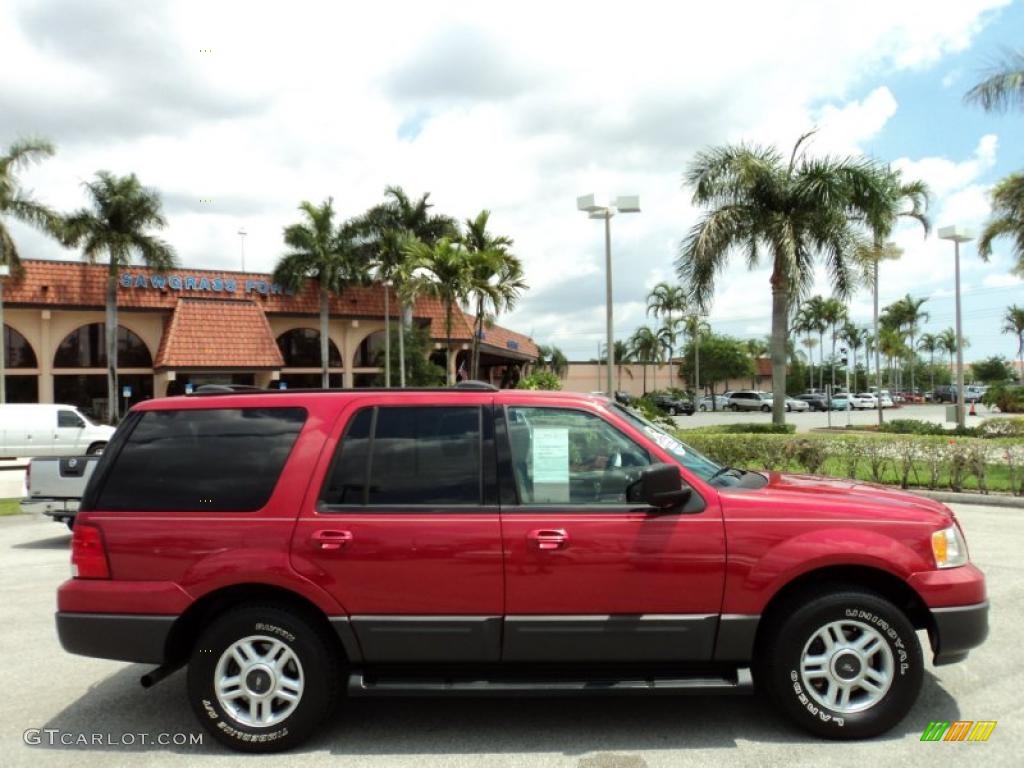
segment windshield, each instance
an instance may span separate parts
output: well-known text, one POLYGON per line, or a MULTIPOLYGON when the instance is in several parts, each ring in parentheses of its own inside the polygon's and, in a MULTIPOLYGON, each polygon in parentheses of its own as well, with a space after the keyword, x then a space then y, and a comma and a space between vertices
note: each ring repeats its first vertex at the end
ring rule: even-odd
POLYGON ((617 413, 631 423, 663 449, 673 456, 683 467, 707 481, 720 472, 724 467, 699 453, 641 415, 618 404, 613 404, 617 413))

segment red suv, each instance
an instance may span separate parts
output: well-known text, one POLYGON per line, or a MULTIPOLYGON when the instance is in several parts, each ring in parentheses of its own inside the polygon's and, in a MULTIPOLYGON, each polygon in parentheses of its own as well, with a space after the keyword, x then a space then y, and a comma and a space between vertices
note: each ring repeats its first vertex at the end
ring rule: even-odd
POLYGON ((936 665, 960 661, 987 636, 987 605, 983 574, 971 564, 957 519, 943 504, 904 493, 849 481, 746 471, 718 465, 626 408, 601 396, 475 388, 444 390, 297 391, 207 394, 148 401, 135 407, 117 431, 89 484, 73 534, 73 577, 58 589, 57 629, 64 648, 73 653, 160 665, 142 679, 147 686, 187 663, 189 699, 200 721, 221 742, 249 752, 284 749, 308 737, 343 692, 353 697, 402 695, 744 692, 757 683, 796 724, 828 738, 865 738, 890 728, 904 716, 918 696, 925 662, 914 630, 927 629, 936 665))

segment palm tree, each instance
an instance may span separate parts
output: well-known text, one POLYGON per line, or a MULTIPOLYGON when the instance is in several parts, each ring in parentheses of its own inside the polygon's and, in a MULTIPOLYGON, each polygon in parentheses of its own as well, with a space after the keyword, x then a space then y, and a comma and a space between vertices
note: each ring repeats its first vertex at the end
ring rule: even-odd
MULTIPOLYGON (((880 186, 864 193, 864 222, 871 234, 871 241, 859 248, 857 257, 872 287, 873 297, 873 322, 872 333, 876 340, 875 349, 875 364, 878 387, 881 388, 880 356, 881 352, 881 334, 879 322, 879 265, 881 261, 899 258, 903 251, 888 240, 901 218, 908 218, 918 222, 923 228, 926 237, 931 227, 927 212, 930 196, 929 188, 924 182, 916 180, 905 181, 900 171, 888 168, 880 176, 880 186)), ((878 398, 878 408, 877 412, 879 425, 885 421, 881 398, 878 398)))
POLYGON ((919 338, 917 344, 917 349, 929 355, 930 387, 931 391, 934 392, 935 383, 934 368, 934 353, 940 349, 940 340, 937 335, 930 333, 924 333, 919 338))
POLYGON ((986 111, 1001 111, 1013 106, 1024 109, 1024 53, 1016 51, 1006 54, 1003 61, 991 70, 986 78, 970 89, 964 97, 966 102, 978 104, 986 111))
POLYGON ((675 286, 663 281, 656 284, 647 297, 647 314, 665 318, 665 322, 662 335, 667 343, 667 347, 669 363, 669 386, 672 387, 672 360, 677 337, 678 327, 675 323, 674 313, 684 313, 688 307, 686 292, 679 286, 675 286))
POLYGON ((657 329, 656 333, 658 340, 666 354, 669 371, 669 387, 673 387, 673 367, 672 363, 673 353, 683 329, 683 318, 676 317, 671 319, 666 318, 665 323, 657 329))
POLYGON ((822 320, 830 330, 831 342, 831 350, 830 369, 831 385, 834 391, 836 385, 835 376, 836 346, 838 326, 847 320, 848 315, 845 303, 835 298, 828 298, 822 304, 822 320))
MULTIPOLYGON (((955 329, 951 328, 947 328, 938 334, 939 344, 939 348, 949 354, 949 368, 951 372, 954 371, 954 356, 957 351, 957 337, 955 329)), ((969 341, 966 337, 962 337, 962 344, 964 350, 970 346, 969 341)))
POLYGON ((1015 304, 1007 307, 1004 317, 1004 324, 1002 330, 1003 333, 1015 334, 1017 336, 1018 348, 1017 352, 1019 368, 1018 371, 1018 378, 1021 384, 1024 384, 1024 308, 1015 304))
POLYGON ((414 238, 406 241, 405 252, 409 260, 410 279, 415 280, 421 287, 423 294, 436 298, 442 302, 445 308, 446 364, 446 375, 449 386, 453 383, 452 331, 454 310, 468 298, 471 287, 471 276, 477 267, 476 261, 481 258, 481 254, 471 255, 459 240, 443 236, 433 246, 414 238))
POLYGON ((1024 173, 1019 172, 1011 174, 996 184, 991 193, 992 203, 992 215, 985 225, 979 239, 978 252, 980 257, 986 261, 991 257, 993 241, 1001 237, 1008 237, 1012 239, 1011 254, 1016 262, 1013 271, 1024 277, 1024 173))
POLYGON ((829 326, 827 300, 818 294, 806 300, 800 307, 799 315, 801 325, 811 331, 815 331, 818 335, 819 357, 819 389, 824 389, 824 335, 829 326))
POLYGON ((0 158, 0 265, 7 265, 15 275, 20 271, 20 255, 5 222, 6 217, 31 225, 52 236, 59 239, 61 235, 61 222, 59 216, 45 205, 33 199, 30 192, 22 188, 16 176, 16 172, 55 153, 55 148, 50 142, 40 139, 27 139, 14 142, 0 158))
POLYGON ((699 153, 686 174, 686 180, 694 189, 693 202, 710 207, 683 242, 676 265, 682 283, 691 286, 694 301, 705 308, 713 297, 715 276, 726 268, 731 250, 742 250, 749 268, 756 268, 766 254, 771 262, 772 318, 773 422, 785 424, 786 357, 788 322, 793 301, 806 292, 813 282, 815 261, 819 258, 825 262, 835 296, 846 298, 854 287, 853 258, 858 244, 857 219, 880 205, 881 189, 879 168, 867 160, 848 160, 829 157, 808 159, 802 147, 811 134, 806 134, 797 141, 787 162, 776 149, 744 145, 715 148, 699 153))
POLYGON ((648 326, 640 326, 629 339, 632 355, 643 367, 643 394, 647 393, 646 382, 647 365, 660 359, 662 346, 655 332, 648 326))
MULTIPOLYGON (((614 345, 614 357, 616 364, 617 372, 617 389, 622 390, 621 380, 623 365, 633 361, 633 352, 631 347, 627 341, 619 340, 615 340, 614 345)), ((632 378, 632 372, 627 370, 628 375, 632 378)))
POLYGON ((483 210, 473 219, 467 219, 465 223, 466 229, 461 241, 473 257, 474 269, 470 277, 469 297, 474 309, 474 322, 471 357, 470 378, 475 379, 479 378, 480 343, 489 312, 495 316, 503 311, 512 311, 522 291, 528 287, 523 277, 522 263, 508 251, 512 244, 512 239, 505 236, 495 236, 486 231, 490 214, 489 210, 483 210))
POLYGON ((686 334, 691 340, 693 344, 694 354, 694 380, 693 384, 695 396, 700 397, 700 372, 699 357, 700 339, 701 335, 710 333, 711 327, 700 315, 692 314, 686 317, 683 322, 686 334))
POLYGON ((803 344, 807 349, 809 378, 808 383, 808 390, 814 389, 814 365, 813 348, 819 343, 814 340, 811 334, 815 332, 823 333, 825 328, 821 325, 817 305, 811 302, 817 297, 812 297, 812 299, 799 305, 795 314, 792 330, 796 333, 805 333, 805 338, 803 344))
POLYGON ((304 221, 284 227, 283 240, 289 251, 280 257, 273 274, 273 279, 284 287, 294 290, 299 290, 307 279, 315 280, 318 285, 320 340, 321 386, 326 389, 330 387, 329 366, 329 307, 331 294, 339 294, 348 285, 366 280, 366 271, 358 256, 350 230, 343 225, 335 228, 334 221, 333 198, 328 198, 319 206, 304 200, 297 208, 303 215, 304 221))
POLYGON ((857 379, 857 351, 865 344, 868 333, 867 329, 860 327, 853 323, 847 320, 839 332, 838 336, 845 343, 852 354, 852 364, 850 367, 853 373, 853 391, 860 391, 857 379))
POLYGON ((553 373, 560 378, 565 375, 568 365, 568 360, 564 353, 558 347, 551 345, 539 345, 538 350, 537 367, 540 369, 548 369, 553 373))
POLYGON ((911 381, 911 391, 916 392, 915 364, 916 358, 916 340, 919 324, 930 319, 929 313, 920 308, 927 302, 926 298, 915 299, 908 293, 901 301, 902 307, 902 314, 909 336, 909 354, 911 381))
POLYGON ((751 389, 756 389, 757 365, 756 361, 767 353, 769 349, 769 345, 764 339, 758 338, 749 338, 744 343, 747 352, 750 356, 753 362, 751 385, 751 389))
POLYGON ((118 419, 117 355, 118 349, 117 289, 120 269, 131 265, 133 254, 137 254, 146 265, 160 272, 176 266, 176 258, 172 246, 147 231, 166 227, 159 195, 156 191, 143 187, 134 173, 121 178, 105 171, 98 171, 94 181, 83 184, 90 198, 90 207, 79 209, 64 221, 64 243, 71 248, 81 244, 85 258, 94 263, 104 252, 108 257, 108 272, 106 290, 106 336, 108 391, 108 419, 115 424, 118 419))
MULTIPOLYGON (((371 208, 352 221, 352 226, 375 263, 378 279, 382 281, 393 280, 401 305, 398 339, 399 345, 399 385, 405 387, 405 363, 404 340, 406 296, 417 293, 415 289, 405 290, 400 281, 411 272, 401 268, 406 257, 407 240, 412 236, 430 247, 443 237, 456 238, 458 226, 452 217, 430 213, 433 206, 429 201, 429 191, 413 201, 400 186, 387 186, 384 191, 385 201, 371 208)), ((390 314, 385 312, 385 378, 390 386, 390 314)))

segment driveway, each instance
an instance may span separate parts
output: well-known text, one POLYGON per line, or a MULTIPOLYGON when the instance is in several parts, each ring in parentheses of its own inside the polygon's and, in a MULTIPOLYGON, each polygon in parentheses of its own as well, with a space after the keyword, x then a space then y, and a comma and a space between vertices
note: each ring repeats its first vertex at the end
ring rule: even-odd
POLYGON ((537 700, 378 700, 348 704, 316 738, 297 751, 276 756, 242 758, 205 740, 203 746, 139 746, 140 734, 201 733, 186 704, 184 672, 179 672, 147 692, 137 682, 147 667, 71 656, 61 651, 53 630, 54 590, 68 575, 68 532, 53 522, 25 516, 0 518, 0 581, 7 620, 0 625, 5 694, 0 704, 0 749, 6 766, 83 766, 272 765, 277 767, 364 766, 431 768, 438 766, 571 766, 579 768, 626 768, 724 765, 737 766, 899 766, 967 761, 986 766, 1019 765, 1024 745, 1024 710, 1019 693, 1024 687, 1024 655, 1019 651, 1024 630, 1024 572, 1019 551, 1024 538, 1024 517, 1019 510, 957 505, 975 560, 987 573, 993 607, 991 638, 964 663, 928 671, 921 699, 906 720, 887 736, 862 743, 823 742, 791 728, 757 698, 681 697, 537 700), (920 736, 930 720, 998 720, 988 743, 921 743, 920 736), (48 746, 25 746, 22 733, 29 728, 109 734, 118 746, 48 746))

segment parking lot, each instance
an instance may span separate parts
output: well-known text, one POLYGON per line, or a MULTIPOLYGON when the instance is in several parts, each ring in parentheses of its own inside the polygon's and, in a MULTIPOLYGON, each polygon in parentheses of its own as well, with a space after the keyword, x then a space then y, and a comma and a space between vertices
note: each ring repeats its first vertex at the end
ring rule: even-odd
MULTIPOLYGON (((791 412, 786 415, 787 422, 796 425, 797 432, 805 432, 815 428, 828 427, 831 420, 831 426, 842 426, 848 424, 877 424, 877 411, 871 410, 844 412, 834 411, 830 414, 823 412, 791 412)), ((771 422, 771 414, 757 411, 747 412, 698 412, 691 416, 679 416, 674 418, 681 428, 697 427, 725 423, 771 422)), ((955 425, 945 420, 947 405, 935 404, 913 404, 884 410, 884 420, 909 419, 933 422, 951 427, 955 425)), ((979 405, 975 416, 967 415, 967 426, 974 426, 985 419, 1000 414, 988 410, 987 406, 979 405)))
POLYGON ((666 697, 635 699, 376 700, 345 705, 330 725, 297 751, 276 756, 242 758, 209 742, 196 746, 140 746, 141 734, 202 733, 186 704, 183 671, 145 692, 137 680, 148 667, 72 656, 62 652, 54 632, 55 589, 68 574, 68 533, 56 523, 29 516, 0 517, 0 570, 6 619, 0 629, 7 694, 0 705, 3 763, 10 766, 223 765, 245 762, 283 766, 577 766, 581 768, 628 768, 721 764, 748 766, 795 765, 907 765, 927 760, 974 761, 982 765, 1019 765, 1024 742, 1020 691, 1024 686, 1024 659, 1018 650, 1024 626, 1024 571, 1017 548, 1024 539, 1024 517, 1020 510, 956 506, 970 540, 972 557, 987 573, 993 612, 991 637, 966 663, 929 670, 922 695, 909 717, 888 736, 864 743, 822 742, 793 729, 756 698, 666 697), (998 720, 988 743, 922 743, 919 736, 931 720, 998 720), (118 746, 57 746, 24 744, 26 729, 53 729, 72 734, 107 734, 118 746))

